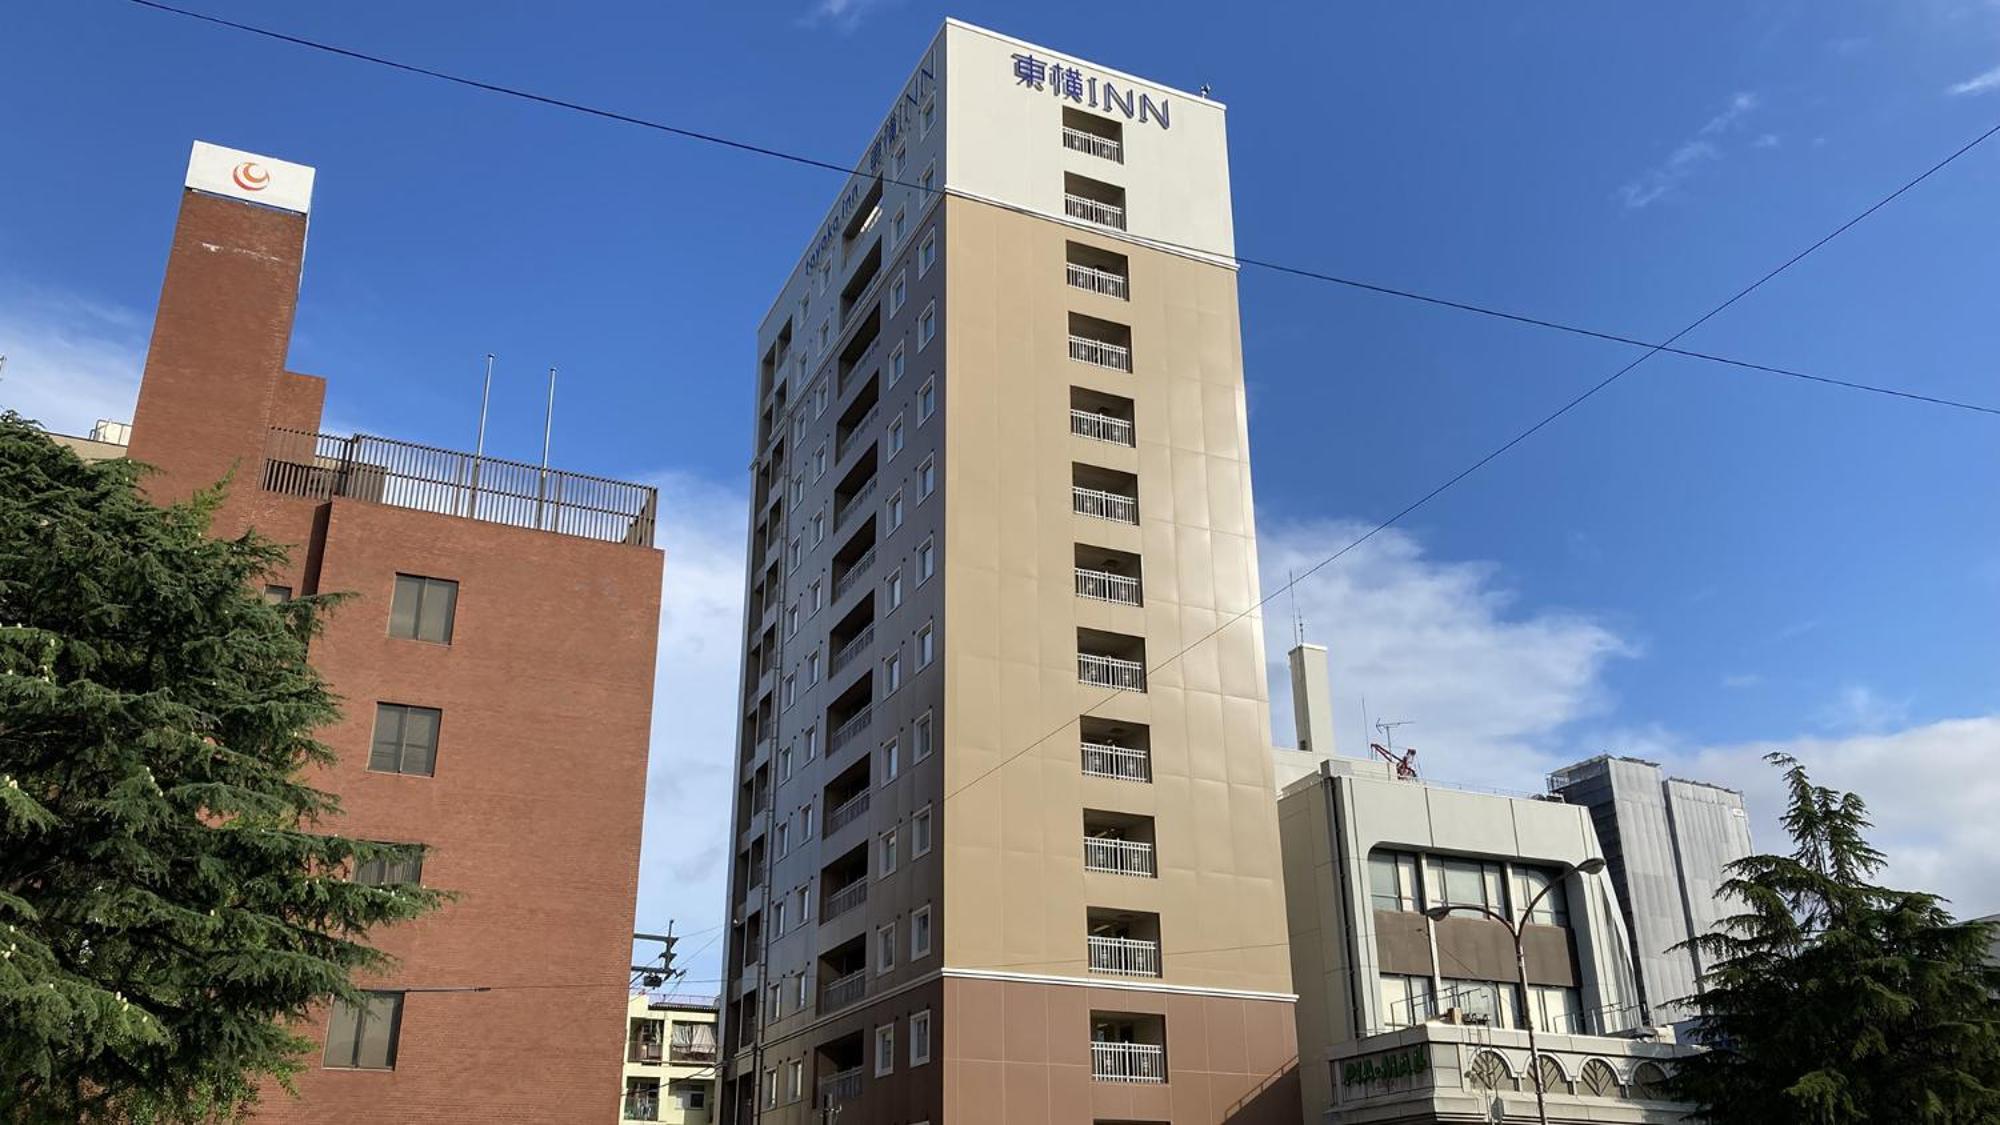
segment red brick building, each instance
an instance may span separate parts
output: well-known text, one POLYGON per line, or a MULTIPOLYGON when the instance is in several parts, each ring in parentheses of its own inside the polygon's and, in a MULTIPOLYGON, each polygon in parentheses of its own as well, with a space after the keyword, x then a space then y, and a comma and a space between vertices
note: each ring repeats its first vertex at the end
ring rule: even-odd
POLYGON ((431 846, 420 871, 359 872, 379 881, 417 879, 461 896, 436 916, 378 934, 379 945, 400 960, 369 1011, 320 1014, 311 1033, 321 1045, 298 1080, 299 1098, 269 1092, 258 1118, 282 1122, 584 1121, 611 1118, 619 1073, 662 575, 653 489, 385 439, 319 434, 325 379, 285 369, 306 240, 312 169, 197 144, 173 241, 128 451, 159 470, 148 487, 165 502, 234 475, 214 532, 227 536, 249 526, 294 548, 289 572, 271 577, 271 596, 350 591, 313 646, 313 661, 343 699, 344 717, 321 735, 340 759, 315 782, 341 795, 343 834, 431 846))

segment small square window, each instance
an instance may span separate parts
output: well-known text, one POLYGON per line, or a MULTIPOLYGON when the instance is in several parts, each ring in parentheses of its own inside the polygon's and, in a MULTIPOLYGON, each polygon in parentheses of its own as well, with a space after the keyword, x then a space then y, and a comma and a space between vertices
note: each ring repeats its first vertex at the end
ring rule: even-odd
POLYGON ((817 735, 817 728, 809 725, 804 732, 805 760, 809 762, 817 757, 819 741, 817 735))
POLYGON ((900 653, 892 655, 885 659, 884 668, 885 694, 892 693, 900 687, 903 669, 900 653))
POLYGON ((905 273, 899 271, 895 276, 890 286, 888 302, 887 315, 894 316, 907 300, 907 282, 905 273))
POLYGON ((796 606, 787 608, 785 616, 787 637, 795 636, 799 630, 800 616, 799 610, 796 606))
POLYGON ((927 457, 920 466, 918 474, 918 486, 919 500, 927 498, 934 493, 936 480, 935 457, 927 457))
POLYGON ((875 1056, 874 1073, 877 1078, 891 1074, 894 1069, 895 1037, 894 1023, 877 1027, 875 1034, 875 1056))
MULTIPOLYGON (((786 932, 788 902, 780 898, 773 905, 773 928, 775 936, 783 936, 786 932)), ((780 840, 784 839, 783 832, 780 840)), ((786 853, 780 852, 781 857, 786 853)))
POLYGON ((395 637, 447 644, 451 642, 458 583, 454 581, 399 573, 395 577, 388 632, 395 637))
POLYGON ((372 771, 428 776, 434 775, 441 715, 439 709, 384 703, 378 703, 368 769, 372 771))
POLYGON ((925 381, 918 393, 918 421, 920 425, 931 417, 935 411, 936 402, 935 377, 925 381))
POLYGON ((813 456, 813 479, 816 481, 823 477, 829 466, 829 458, 827 446, 822 443, 816 450, 813 456))
POLYGON ((800 563, 802 556, 802 544, 800 539, 795 537, 789 541, 787 560, 787 567, 788 573, 796 570, 800 563))
POLYGON ((812 393, 812 411, 814 419, 821 416, 827 408, 830 398, 828 380, 822 379, 816 384, 812 393))
POLYGON ((886 446, 886 458, 892 459, 905 448, 906 435, 904 422, 900 413, 890 424, 887 431, 886 446))
POLYGON ((782 704, 786 709, 794 704, 796 696, 796 674, 787 674, 783 681, 782 704))
POLYGON ((913 762, 921 761, 930 756, 934 747, 934 726, 931 712, 926 712, 914 721, 912 727, 912 751, 911 758, 913 762))
POLYGON ((902 571, 899 569, 891 573, 885 584, 887 610, 892 611, 902 605, 904 593, 902 571))
POLYGON ((267 585, 264 590, 264 600, 271 604, 282 604, 293 599, 294 593, 292 587, 280 585, 267 585))
POLYGON ((891 223, 889 234, 888 245, 892 248, 901 244, 906 236, 907 230, 906 212, 899 207, 891 223))
POLYGON ((814 514, 810 522, 810 541, 814 547, 824 541, 826 531, 826 521, 824 511, 814 514))
POLYGON ((917 326, 917 346, 919 350, 927 346, 935 334, 936 322, 935 300, 928 303, 919 318, 917 326))
POLYGON ((913 912, 911 919, 911 928, 912 932, 910 958, 913 961, 929 955, 932 949, 932 918, 930 905, 926 905, 913 912))
POLYGON ((897 830, 891 829, 879 837, 879 852, 878 877, 884 877, 894 873, 898 865, 899 834, 897 830))
POLYGON ((881 746, 881 756, 880 783, 885 784, 896 779, 900 771, 900 752, 899 739, 890 739, 881 746))
POLYGON ((404 993, 387 991, 362 992, 360 1005, 338 999, 334 1001, 328 1024, 323 1062, 326 1069, 395 1069, 404 993))
POLYGON ((916 668, 921 669, 927 667, 931 664, 934 658, 934 627, 928 623, 918 631, 916 642, 916 668))
POLYGON ((401 858, 377 856, 355 863, 349 880, 356 884, 376 886, 421 886, 424 855, 420 852, 401 858))
MULTIPOLYGON (((936 229, 933 227, 927 231, 918 249, 917 257, 918 277, 923 277, 934 263, 936 255, 936 229)), ((925 175, 929 177, 932 169, 927 168, 925 175)), ((927 181, 925 187, 929 186, 927 181)))
POLYGON ((927 163, 920 178, 920 187, 927 193, 935 192, 935 161, 927 163))
POLYGON ((909 1022, 910 1054, 910 1065, 914 1067, 928 1064, 931 1060, 931 1016, 929 1010, 911 1014, 909 1022))
POLYGON ((906 352, 903 344, 898 343, 892 351, 890 361, 887 378, 887 387, 894 387, 903 377, 906 371, 906 352))
POLYGON ((816 614, 824 605, 824 590, 822 582, 816 579, 809 586, 809 611, 816 614))
POLYGON ((793 771, 793 751, 789 745, 779 750, 779 772, 781 781, 789 780, 793 771))
POLYGON ((809 839, 813 836, 815 816, 815 806, 809 803, 801 807, 800 811, 801 839, 809 839))
POLYGON ((890 497, 886 505, 887 519, 887 530, 892 532, 902 526, 905 516, 905 507, 903 493, 899 490, 890 497))
POLYGON ((877 932, 877 955, 876 968, 879 975, 893 970, 896 962, 896 933, 897 927, 893 924, 880 927, 877 932))
POLYGON ((930 853, 933 845, 933 819, 931 807, 927 805, 913 814, 911 821, 911 857, 915 858, 930 853))
POLYGON ((920 585, 934 574, 935 566, 935 549, 931 540, 927 539, 919 547, 917 553, 917 583, 920 585))
POLYGON ((808 686, 818 684, 820 677, 820 654, 815 651, 808 654, 806 666, 806 682, 808 686))

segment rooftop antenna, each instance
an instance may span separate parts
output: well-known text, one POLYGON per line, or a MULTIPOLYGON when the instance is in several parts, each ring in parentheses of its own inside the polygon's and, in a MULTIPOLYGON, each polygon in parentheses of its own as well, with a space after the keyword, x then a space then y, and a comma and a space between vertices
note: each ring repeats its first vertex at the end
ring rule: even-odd
POLYGON ((538 483, 536 509, 537 526, 542 526, 542 515, 546 498, 550 447, 552 430, 553 405, 555 397, 557 368, 552 365, 549 369, 549 383, 545 419, 544 442, 538 483))
POLYGON ((486 353, 485 373, 474 458, 471 470, 471 484, 468 500, 468 515, 476 517, 480 475, 487 424, 491 387, 495 357, 494 353, 486 353))
POLYGON ((1202 99, 1207 100, 1211 92, 1211 88, 1210 84, 1204 83, 1198 88, 1198 94, 1202 99))
POLYGON ((1287 590, 1289 595, 1294 629, 1294 643, 1295 647, 1303 644, 1303 621, 1299 614, 1296 598, 1296 579, 1292 571, 1288 570, 1288 581, 1287 590))
POLYGON ((1373 728, 1381 733, 1386 744, 1370 743, 1370 749, 1379 757, 1393 765, 1398 779, 1414 780, 1418 776, 1416 766, 1417 750, 1408 747, 1400 756, 1394 750, 1393 736, 1395 729, 1405 725, 1410 725, 1415 721, 1407 720, 1393 721, 1377 720, 1373 728))

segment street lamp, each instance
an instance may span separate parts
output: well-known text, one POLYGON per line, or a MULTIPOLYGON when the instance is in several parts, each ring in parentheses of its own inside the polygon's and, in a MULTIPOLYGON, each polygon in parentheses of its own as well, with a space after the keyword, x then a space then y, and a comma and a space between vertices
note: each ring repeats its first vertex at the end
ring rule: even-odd
POLYGON ((1555 887, 1566 881, 1572 874, 1597 875, 1607 864, 1602 857, 1592 857, 1581 862, 1569 864, 1543 887, 1519 912, 1520 924, 1485 906, 1467 904, 1434 906, 1423 912, 1434 923, 1458 911, 1482 914, 1504 926, 1514 941, 1520 1003, 1527 1029, 1531 1072, 1533 1077, 1538 1121, 1543 1125, 1549 1125, 1536 1034, 1536 1021, 1530 1011, 1522 926, 1542 899, 1555 887))

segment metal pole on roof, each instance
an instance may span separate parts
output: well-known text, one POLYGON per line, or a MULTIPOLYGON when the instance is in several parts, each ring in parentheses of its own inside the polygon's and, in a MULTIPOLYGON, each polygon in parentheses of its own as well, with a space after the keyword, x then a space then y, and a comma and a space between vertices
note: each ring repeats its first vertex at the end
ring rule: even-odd
POLYGON ((543 527, 543 514, 546 498, 553 411, 555 395, 557 369, 553 365, 549 369, 549 383, 545 419, 544 442, 542 454, 541 469, 538 480, 538 489, 536 511, 536 527, 543 527))
POLYGON ((476 518, 481 467, 495 357, 494 353, 487 353, 483 391, 471 477, 471 487, 468 499, 468 515, 476 518))

